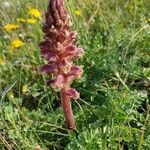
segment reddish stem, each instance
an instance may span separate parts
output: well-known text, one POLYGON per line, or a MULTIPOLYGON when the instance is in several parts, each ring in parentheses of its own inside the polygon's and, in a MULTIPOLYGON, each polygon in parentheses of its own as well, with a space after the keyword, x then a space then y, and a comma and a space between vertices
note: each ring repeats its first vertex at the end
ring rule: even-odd
POLYGON ((66 123, 69 130, 75 130, 75 128, 76 128, 74 119, 72 110, 71 101, 70 97, 69 96, 65 94, 66 93, 62 91, 64 91, 62 88, 61 95, 61 101, 64 113, 66 123))

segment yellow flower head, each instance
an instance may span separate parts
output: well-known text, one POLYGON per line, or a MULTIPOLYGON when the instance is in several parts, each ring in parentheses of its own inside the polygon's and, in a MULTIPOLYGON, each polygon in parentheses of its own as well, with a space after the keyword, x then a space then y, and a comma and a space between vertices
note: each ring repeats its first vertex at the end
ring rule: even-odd
POLYGON ((22 93, 24 93, 24 94, 28 92, 28 86, 27 85, 23 85, 22 88, 22 93))
POLYGON ((78 9, 76 9, 73 11, 75 15, 80 16, 81 16, 81 11, 78 9))
POLYGON ((14 93, 11 91, 10 90, 7 94, 7 95, 9 99, 13 99, 14 97, 14 93))
POLYGON ((21 40, 17 39, 12 41, 11 42, 11 47, 12 49, 16 49, 24 45, 24 44, 21 40))
POLYGON ((148 18, 147 21, 148 22, 150 23, 150 18, 148 18))
POLYGON ((21 18, 17 18, 18 23, 19 22, 24 22, 22 23, 26 22, 26 19, 21 18))
POLYGON ((28 19, 18 18, 17 19, 18 22, 33 24, 36 24, 37 20, 33 18, 28 19))
POLYGON ((4 59, 0 57, 0 65, 1 65, 5 64, 5 60, 4 59))
POLYGON ((36 24, 36 19, 27 19, 27 23, 32 24, 36 24))
POLYGON ((19 27, 19 25, 12 24, 8 24, 4 26, 3 29, 8 32, 12 30, 18 29, 19 27))
POLYGON ((29 15, 35 16, 33 17, 37 18, 40 18, 41 16, 41 15, 40 11, 34 8, 29 8, 29 13, 28 11, 29 15))

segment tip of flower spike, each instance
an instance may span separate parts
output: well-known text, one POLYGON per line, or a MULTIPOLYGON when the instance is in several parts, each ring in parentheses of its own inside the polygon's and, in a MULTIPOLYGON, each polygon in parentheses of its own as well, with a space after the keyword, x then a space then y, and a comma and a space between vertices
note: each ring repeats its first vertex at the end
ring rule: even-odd
POLYGON ((64 1, 62 0, 56 0, 57 6, 60 6, 64 4, 64 1))
POLYGON ((72 98, 76 100, 79 99, 80 95, 74 88, 70 88, 67 92, 67 95, 72 98))

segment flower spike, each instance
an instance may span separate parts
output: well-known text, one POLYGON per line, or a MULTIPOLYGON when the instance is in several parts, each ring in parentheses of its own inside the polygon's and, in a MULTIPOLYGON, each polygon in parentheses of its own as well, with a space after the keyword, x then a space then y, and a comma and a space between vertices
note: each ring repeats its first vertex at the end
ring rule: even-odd
POLYGON ((76 37, 76 33, 71 30, 71 24, 70 17, 66 9, 65 8, 65 4, 64 0, 49 0, 47 11, 45 15, 45 22, 43 26, 44 38, 44 39, 39 45, 41 52, 42 57, 47 61, 47 64, 46 64, 40 68, 41 73, 53 74, 53 79, 50 80, 46 83, 49 85, 56 91, 60 91, 61 97, 61 101, 64 112, 66 122, 68 129, 72 130, 76 129, 71 106, 71 99, 78 99, 80 95, 75 89, 70 87, 73 81, 81 76, 83 72, 82 68, 80 66, 76 66, 73 62, 75 60, 82 57, 83 55, 83 49, 81 48, 76 47, 75 43, 76 37))

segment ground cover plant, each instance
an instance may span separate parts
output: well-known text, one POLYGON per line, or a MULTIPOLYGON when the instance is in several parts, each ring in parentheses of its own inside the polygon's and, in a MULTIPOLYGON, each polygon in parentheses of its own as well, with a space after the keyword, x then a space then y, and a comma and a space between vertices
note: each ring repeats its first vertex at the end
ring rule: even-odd
POLYGON ((149 0, 135 0, 131 1, 127 0, 109 0, 105 1, 101 0, 66 0, 66 5, 71 17, 73 28, 78 34, 77 45, 83 47, 85 53, 83 58, 76 61, 77 66, 83 65, 84 73, 82 77, 73 83, 73 87, 79 90, 80 94, 79 100, 72 101, 72 105, 76 124, 76 132, 69 131, 66 126, 60 100, 60 95, 55 93, 46 83, 49 79, 49 75, 44 75, 39 72, 38 68, 46 62, 41 56, 38 43, 43 42, 43 36, 42 28, 44 21, 44 15, 47 9, 48 0, 0 0, 0 74, 0 149, 17 150, 45 150, 49 149, 68 150, 142 150, 150 150, 150 120, 149 116, 150 106, 149 98, 150 76, 150 31, 149 0))

